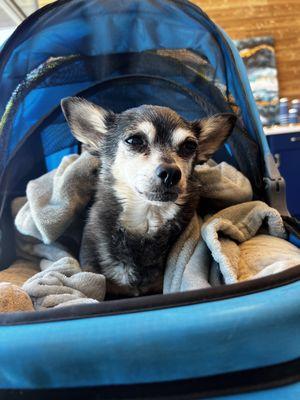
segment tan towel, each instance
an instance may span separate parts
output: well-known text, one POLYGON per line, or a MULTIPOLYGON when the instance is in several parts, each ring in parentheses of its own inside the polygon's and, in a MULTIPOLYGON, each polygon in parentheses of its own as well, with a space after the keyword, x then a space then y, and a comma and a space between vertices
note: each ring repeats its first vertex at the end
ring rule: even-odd
POLYGON ((9 268, 0 271, 0 282, 8 282, 17 286, 21 286, 31 277, 40 271, 38 263, 37 265, 29 261, 23 260, 18 260, 12 264, 9 268))
POLYGON ((31 311, 35 311, 34 310, 33 304, 28 294, 22 289, 18 286, 7 282, 0 282, 0 313, 7 312, 31 311))
POLYGON ((32 302, 27 292, 20 287, 25 282, 39 271, 39 266, 31 262, 22 260, 18 260, 8 268, 4 270, 0 271, 0 312, 8 312, 29 311, 33 311, 34 307, 32 302))

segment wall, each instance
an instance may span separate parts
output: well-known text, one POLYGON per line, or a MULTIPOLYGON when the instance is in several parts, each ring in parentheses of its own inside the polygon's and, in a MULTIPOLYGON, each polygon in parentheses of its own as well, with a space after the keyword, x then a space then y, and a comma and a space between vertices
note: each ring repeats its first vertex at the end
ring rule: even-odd
POLYGON ((279 76, 280 97, 296 98, 300 98, 300 0, 193 0, 193 2, 202 8, 209 16, 215 22, 219 25, 234 39, 241 39, 253 36, 259 36, 270 35, 274 37, 275 41, 275 51, 279 76))

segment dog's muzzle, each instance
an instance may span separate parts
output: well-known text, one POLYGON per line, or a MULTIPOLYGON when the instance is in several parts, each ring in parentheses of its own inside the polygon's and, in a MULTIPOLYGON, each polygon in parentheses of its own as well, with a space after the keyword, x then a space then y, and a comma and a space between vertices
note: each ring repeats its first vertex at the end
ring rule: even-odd
POLYGON ((145 193, 146 197, 151 201, 166 202, 175 202, 178 197, 179 193, 179 190, 176 188, 172 189, 174 190, 156 190, 145 193))

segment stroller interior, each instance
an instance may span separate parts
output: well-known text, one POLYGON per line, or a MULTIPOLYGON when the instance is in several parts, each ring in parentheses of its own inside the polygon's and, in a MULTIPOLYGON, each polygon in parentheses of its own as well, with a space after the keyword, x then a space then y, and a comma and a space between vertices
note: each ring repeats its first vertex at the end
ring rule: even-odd
POLYGON ((24 196, 28 182, 57 168, 64 156, 81 152, 81 146, 73 137, 62 113, 60 105, 61 99, 68 96, 80 96, 117 113, 144 103, 169 107, 188 120, 193 120, 224 112, 236 113, 238 121, 231 136, 223 147, 215 154, 214 159, 217 163, 224 161, 238 170, 250 181, 253 192, 253 200, 262 200, 277 208, 295 228, 292 232, 297 232, 297 224, 290 218, 285 203, 284 183, 275 165, 267 144, 247 79, 245 69, 232 42, 203 12, 193 5, 184 1, 162 2, 158 0, 146 2, 115 2, 91 0, 87 1, 60 1, 43 8, 34 14, 23 23, 6 43, 1 54, 0 74, 1 96, 0 175, 1 195, 0 209, 1 223, 1 268, 9 266, 16 258, 16 249, 14 219, 11 210, 12 201, 17 197, 24 196))

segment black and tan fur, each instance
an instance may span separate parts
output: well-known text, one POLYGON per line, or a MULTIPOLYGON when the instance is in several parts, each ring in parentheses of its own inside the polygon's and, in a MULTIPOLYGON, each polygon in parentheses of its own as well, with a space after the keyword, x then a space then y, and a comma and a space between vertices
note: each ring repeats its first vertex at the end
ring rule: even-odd
POLYGON ((62 101, 62 109, 75 137, 94 151, 98 152, 101 162, 95 200, 90 210, 82 241, 80 260, 83 269, 104 274, 107 279, 109 293, 132 296, 161 292, 163 275, 166 259, 171 247, 189 222, 197 206, 198 198, 198 189, 193 177, 193 170, 196 163, 205 162, 223 143, 232 131, 236 118, 233 114, 219 114, 206 119, 192 122, 186 121, 169 108, 147 105, 116 114, 79 98, 67 98, 62 101))

